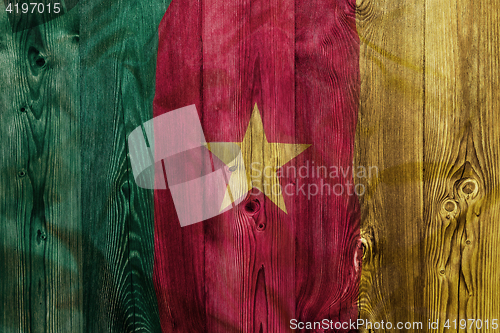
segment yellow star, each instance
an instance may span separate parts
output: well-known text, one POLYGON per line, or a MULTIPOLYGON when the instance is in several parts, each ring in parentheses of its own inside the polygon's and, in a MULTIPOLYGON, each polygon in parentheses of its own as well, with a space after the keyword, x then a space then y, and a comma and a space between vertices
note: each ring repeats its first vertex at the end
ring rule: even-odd
POLYGON ((239 188, 244 188, 250 190, 254 187, 263 193, 275 204, 282 210, 287 213, 286 207, 283 199, 281 187, 277 173, 278 169, 300 154, 310 146, 309 144, 300 144, 268 143, 259 110, 256 103, 255 104, 248 127, 242 142, 223 142, 207 143, 208 149, 224 163, 229 167, 232 172, 224 200, 222 204, 221 211, 233 203, 238 198, 247 193, 231 193, 231 188, 234 192, 239 188), (241 149, 241 159, 235 158, 235 144, 241 149), (243 160, 239 162, 244 164, 245 172, 238 172, 241 167, 238 168, 238 160, 243 160), (246 181, 249 186, 237 186, 238 183, 242 184, 246 181))

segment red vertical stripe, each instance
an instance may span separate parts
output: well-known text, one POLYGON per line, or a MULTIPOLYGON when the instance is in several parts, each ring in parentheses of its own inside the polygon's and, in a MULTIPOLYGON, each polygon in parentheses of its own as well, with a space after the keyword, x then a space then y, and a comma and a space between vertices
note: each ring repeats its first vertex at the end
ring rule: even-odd
MULTIPOLYGON (((169 333, 175 329, 178 332, 206 332, 204 261, 204 239, 203 224, 196 224, 187 228, 180 228, 171 196, 167 190, 155 190, 155 252, 154 279, 158 300, 162 330, 169 333)), ((156 90, 154 102, 154 117, 167 111, 194 104, 199 108, 202 102, 202 53, 200 31, 201 33, 201 4, 197 1, 173 1, 159 27, 156 90)))
MULTIPOLYGON (((198 109, 207 141, 216 142, 237 142, 243 139, 254 104, 258 104, 268 142, 311 144, 310 148, 286 165, 299 167, 312 164, 347 168, 352 165, 354 136, 356 124, 359 82, 358 63, 359 46, 355 26, 354 1, 231 1, 207 0, 202 2, 173 0, 160 26, 156 92, 154 110, 155 116, 194 103, 198 109)), ((356 306, 358 278, 355 262, 356 241, 359 231, 358 203, 355 195, 320 195, 310 198, 301 194, 284 196, 288 214, 284 213, 262 194, 244 201, 237 208, 204 222, 181 228, 168 190, 155 190, 155 279, 163 331, 169 332, 175 329, 180 332, 288 332, 291 318, 306 321, 327 319, 344 321, 357 318, 356 306), (244 207, 255 197, 260 208, 254 213, 244 207)), ((280 180, 282 186, 292 183, 295 187, 321 185, 319 178, 294 179, 286 177, 280 180)), ((329 183, 346 185, 350 177, 324 180, 329 183)))
MULTIPOLYGON (((296 1, 296 29, 295 41, 297 140, 303 142, 312 141, 312 147, 304 152, 305 157, 317 165, 342 168, 346 171, 352 165, 359 96, 359 42, 355 22, 355 0, 337 1, 316 0, 312 1, 296 1)), ((357 318, 358 273, 354 261, 359 231, 359 213, 357 196, 345 195, 320 196, 318 200, 308 200, 303 196, 299 196, 299 222, 296 234, 296 244, 297 318, 304 321, 330 318, 335 321, 346 321, 357 318)), ((336 180, 342 184, 345 190, 349 187, 347 182, 353 180, 349 177, 336 180)), ((319 186, 321 182, 311 180, 319 186)))

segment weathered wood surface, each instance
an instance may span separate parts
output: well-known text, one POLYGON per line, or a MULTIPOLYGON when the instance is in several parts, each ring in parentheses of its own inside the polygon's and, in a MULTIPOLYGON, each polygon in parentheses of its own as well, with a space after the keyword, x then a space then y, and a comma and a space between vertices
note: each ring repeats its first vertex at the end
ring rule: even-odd
POLYGON ((423 284, 422 268, 423 256, 421 249, 423 227, 423 166, 423 96, 423 49, 424 33, 423 16, 424 4, 420 2, 399 2, 389 1, 362 1, 357 3, 357 27, 360 38, 360 77, 361 85, 359 119, 356 140, 356 165, 379 167, 379 177, 365 182, 369 192, 360 198, 361 208, 361 234, 365 249, 361 278, 359 302, 360 318, 375 321, 419 320, 422 308, 421 291, 423 284))
MULTIPOLYGON (((499 209, 499 172, 498 89, 498 7, 490 1, 471 2, 463 1, 425 1, 413 2, 360 0, 357 6, 357 24, 361 42, 360 59, 361 82, 360 113, 356 144, 356 165, 377 165, 380 169, 380 177, 369 182, 371 193, 362 198, 361 234, 366 248, 360 290, 360 317, 374 321, 423 321, 425 331, 429 331, 427 324, 439 320, 440 326, 435 332, 449 331, 443 327, 446 320, 481 319, 486 332, 485 321, 500 318, 498 296, 500 286, 499 251, 495 243, 499 234, 497 224, 499 209)), ((476 332, 468 323, 466 331, 476 332)), ((450 331, 457 331, 452 323, 450 331)))
MULTIPOLYGON (((155 103, 155 116, 193 103, 197 107, 208 142, 238 142, 243 140, 255 103, 260 111, 268 141, 312 145, 289 164, 298 166, 314 162, 318 165, 347 167, 351 165, 358 104, 358 43, 354 18, 354 3, 347 1, 296 2, 292 1, 173 1, 160 27, 160 35, 155 103)), ((358 233, 358 210, 356 197, 327 195, 308 198, 302 195, 285 196, 287 214, 255 188, 252 195, 231 211, 201 223, 181 228, 169 190, 155 191, 155 283, 157 290, 163 332, 290 332, 290 320, 317 321, 324 319, 343 321, 358 318, 356 305, 358 274, 355 258, 358 233)), ((281 185, 294 184, 294 189, 304 184, 319 183, 318 179, 283 179, 281 185)), ((253 150, 252 154, 270 154, 262 148, 253 150)))
MULTIPOLYGON (((252 205, 241 204, 238 209, 198 225, 180 229, 168 191, 156 194, 156 293, 153 287, 153 193, 135 186, 127 155, 127 133, 153 116, 158 25, 169 2, 101 1, 84 1, 60 17, 9 20, 0 2, 0 273, 0 331, 11 332, 161 332, 287 331, 288 320, 344 320, 357 317, 356 302, 359 268, 356 261, 358 215, 356 199, 340 197, 315 198, 286 197, 287 215, 260 193, 252 205)), ((354 20, 354 2, 177 1, 163 23, 162 80, 161 112, 196 103, 209 141, 241 141, 255 102, 259 107, 268 141, 313 144, 311 148, 289 163, 298 167, 309 160, 324 165, 350 166, 354 154, 356 166, 378 166, 379 177, 363 181, 369 190, 361 199, 361 238, 365 249, 359 294, 359 317, 373 321, 418 321, 439 320, 442 325, 446 319, 500 319, 500 257, 496 246, 499 190, 498 72, 499 34, 498 6, 495 2, 359 0, 356 6, 356 25, 360 40, 360 79, 358 75, 358 42, 354 20), (352 147, 357 110, 359 81, 361 86, 355 151, 352 147)))
POLYGON ((86 1, 81 4, 80 44, 82 99, 81 125, 82 129, 82 200, 83 234, 87 237, 83 243, 84 255, 84 308, 87 332, 160 332, 157 302, 152 280, 153 268, 153 201, 152 191, 140 189, 134 182, 128 154, 127 136, 133 129, 152 118, 152 103, 154 95, 158 25, 168 5, 168 1, 86 1))
POLYGON ((28 18, 20 16, 8 20, 3 1, 0 5, 0 101, 1 109, 0 143, 0 171, 1 175, 0 226, 0 332, 160 332, 156 297, 152 281, 153 259, 153 192, 139 189, 134 183, 127 155, 126 137, 131 130, 152 117, 157 43, 157 27, 169 2, 139 3, 132 1, 87 1, 76 6, 71 0, 71 10, 56 18, 32 15, 28 18))
POLYGON ((79 81, 74 79, 79 73, 78 43, 74 38, 78 33, 78 16, 74 12, 26 30, 26 20, 18 19, 9 22, 2 2, 1 7, 2 52, 1 133, 1 186, 2 190, 0 263, 2 275, 0 329, 4 332, 54 332, 63 330, 82 333, 83 323, 83 308, 81 231, 82 227, 80 193, 81 186, 79 81))

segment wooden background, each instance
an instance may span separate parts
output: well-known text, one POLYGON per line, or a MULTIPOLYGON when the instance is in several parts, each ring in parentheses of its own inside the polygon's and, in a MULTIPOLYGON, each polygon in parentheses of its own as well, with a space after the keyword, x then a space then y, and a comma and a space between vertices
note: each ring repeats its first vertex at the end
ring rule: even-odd
POLYGON ((423 321, 425 326, 429 320, 479 319, 491 321, 500 317, 500 304, 497 296, 500 291, 500 252, 495 248, 498 237, 500 149, 498 77, 499 71, 499 9, 490 1, 380 1, 360 0, 357 5, 357 26, 361 44, 360 56, 361 90, 358 129, 356 139, 356 164, 380 166, 381 178, 368 183, 370 194, 361 198, 361 236, 366 248, 363 264, 359 299, 360 317, 380 321, 423 321))
MULTIPOLYGON (((359 44, 355 26, 355 7, 352 1, 244 1, 223 2, 214 1, 173 1, 160 25, 156 94, 154 104, 154 116, 188 105, 196 104, 207 142, 238 142, 243 140, 255 103, 259 108, 268 142, 311 144, 309 148, 286 165, 298 167, 310 164, 347 168, 352 165, 359 92, 359 44)), ((359 212, 357 196, 325 194, 308 197, 302 194, 285 197, 287 214, 254 188, 251 194, 234 209, 202 223, 181 228, 168 190, 155 190, 155 278, 162 329, 167 332, 290 332, 290 319, 302 321, 348 321, 357 319, 357 300, 360 263, 357 259, 359 232, 359 212)), ((291 184, 294 191, 311 183, 320 184, 318 177, 282 177, 281 186, 291 184)), ((329 185, 345 184, 349 179, 324 179, 329 185)), ((262 145, 250 154, 271 154, 262 145)))
POLYGON ((127 134, 152 116, 157 48, 157 28, 169 2, 103 1, 85 1, 58 18, 11 16, 12 27, 1 2, 0 71, 0 139, 2 146, 0 153, 1 191, 0 258, 1 285, 0 294, 0 332, 161 332, 152 278, 153 266, 153 193, 134 186, 126 149, 127 134))
MULTIPOLYGON (((267 229, 259 233, 243 218, 235 231, 229 217, 174 232, 157 222, 157 242, 156 291, 153 282, 154 236, 154 192, 140 189, 134 184, 127 153, 126 139, 129 132, 152 117, 159 25, 170 1, 88 1, 63 5, 70 10, 59 17, 8 17, 0 2, 0 305, 0 332, 173 332, 285 331, 287 316, 306 319, 357 317, 350 304, 338 304, 339 286, 358 286, 356 275, 346 277, 348 270, 359 275, 358 317, 375 321, 418 321, 456 319, 500 319, 500 254, 497 249, 499 205, 499 135, 498 125, 499 10, 495 1, 431 1, 361 0, 344 8, 345 1, 293 3, 281 8, 282 2, 240 1, 260 10, 268 7, 271 20, 288 15, 295 22, 282 21, 285 31, 295 31, 298 22, 309 28, 287 41, 322 41, 324 49, 306 48, 285 56, 295 64, 288 82, 297 82, 297 72, 326 74, 314 67, 320 56, 333 59, 346 35, 357 31, 359 39, 349 39, 349 46, 360 50, 344 58, 359 65, 359 96, 346 97, 360 104, 354 113, 319 113, 332 125, 332 115, 343 121, 336 127, 327 127, 332 135, 342 133, 354 149, 342 163, 379 167, 380 177, 363 181, 369 192, 360 198, 360 240, 364 250, 362 272, 356 271, 357 223, 348 213, 357 211, 348 205, 338 223, 323 217, 310 226, 308 217, 333 215, 337 208, 320 203, 304 215, 294 216, 290 235, 269 203, 265 205, 267 229), (180 265, 187 255, 175 245, 186 240, 195 244, 187 256, 203 261, 203 272, 193 272, 195 266, 180 265), (345 271, 339 271, 339 256, 332 248, 347 247, 345 271), (328 8, 338 8, 357 17, 346 18, 338 11, 322 20, 328 8), (230 279, 236 292, 228 294, 225 278, 230 279), (269 283, 280 290, 276 297, 269 293, 269 283), (252 242, 240 242, 243 235, 255 235, 252 242), (224 269, 230 261, 238 275, 224 269), (237 250, 231 255, 220 256, 228 248, 237 250), (247 262, 255 262, 253 270, 244 270, 247 262), (329 29, 340 21, 341 30, 329 29), (342 311, 332 314, 332 304, 342 311), (277 243, 284 247, 272 252, 277 243), (291 263, 289 268, 275 263, 291 263)), ((254 24, 262 22, 247 12, 230 18, 231 11, 218 3, 184 1, 176 14, 189 22, 190 13, 181 6, 192 7, 198 22, 192 35, 181 20, 171 33, 196 39, 209 30, 196 30, 212 16, 229 19, 252 17, 254 24)), ((289 119, 297 121, 302 132, 315 131, 305 110, 287 114, 289 119)), ((271 52, 269 65, 258 74, 263 77, 278 70, 281 58, 271 52)), ((244 132, 251 109, 241 106, 237 114, 241 121, 233 127, 244 132)), ((328 137, 309 137, 327 152, 334 151, 328 137)), ((215 138, 219 130, 209 123, 217 117, 205 110, 204 124, 215 138)), ((155 207, 175 227, 172 206, 155 207)), ((264 53, 276 44, 259 44, 258 40, 248 44, 264 53)), ((263 117, 266 122, 280 123, 278 111, 263 117)), ((242 65, 255 79, 254 62, 242 65)), ((327 83, 334 90, 342 85, 333 79, 327 83)), ((308 204, 300 201, 296 206, 307 212, 308 204)), ((217 47, 216 36, 205 45, 217 47)), ((280 132, 267 125, 273 135, 280 132)), ((313 99, 302 103, 318 103, 313 99)))

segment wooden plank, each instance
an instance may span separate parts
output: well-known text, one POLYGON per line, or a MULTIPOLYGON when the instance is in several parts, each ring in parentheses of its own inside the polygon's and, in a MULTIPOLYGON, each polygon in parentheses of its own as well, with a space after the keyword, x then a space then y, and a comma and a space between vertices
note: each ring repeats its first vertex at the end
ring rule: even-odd
POLYGON ((1 332, 88 332, 160 331, 156 297, 152 281, 153 259, 153 192, 140 189, 134 183, 126 152, 126 136, 135 127, 152 117, 157 37, 157 25, 169 2, 159 2, 144 4, 117 2, 111 3, 87 2, 82 10, 72 1, 61 5, 63 14, 56 18, 47 14, 7 16, 2 6, 1 23, 2 80, 0 95, 3 110, 0 134, 2 141, 1 163, 2 181, 0 263, 3 272, 0 302, 5 305, 0 314, 1 332), (125 11, 114 22, 117 8, 125 11))
MULTIPOLYGON (((313 146, 287 165, 297 167, 312 162, 345 167, 352 165, 352 148, 356 122, 358 90, 358 40, 355 32, 354 5, 343 1, 329 3, 321 1, 310 3, 250 1, 229 2, 211 1, 181 1, 172 3, 161 25, 155 103, 155 116, 192 104, 197 107, 207 140, 211 142, 242 142, 256 103, 260 111, 264 131, 269 142, 306 143, 313 146), (331 152, 332 145, 339 153, 331 152)), ((357 198, 345 196, 326 196, 311 198, 298 195, 285 196, 287 214, 261 192, 254 189, 245 201, 232 210, 204 222, 181 228, 178 221, 170 192, 161 189, 155 191, 155 283, 158 293, 161 322, 164 331, 253 332, 289 332, 291 319, 310 321, 329 319, 336 321, 356 318, 357 272, 354 266, 358 223, 357 198)), ((283 178, 281 185, 293 184, 293 188, 320 180, 283 178)), ((250 153, 262 156, 270 153, 263 148, 250 153)))
POLYGON ((36 331, 56 332, 62 329, 74 332, 83 332, 82 295, 83 291, 82 268, 80 188, 81 177, 80 142, 80 128, 78 119, 80 114, 80 99, 79 82, 74 79, 79 73, 79 47, 77 38, 79 21, 78 12, 72 11, 33 29, 28 32, 28 51, 30 66, 28 77, 29 96, 32 102, 31 108, 27 114, 27 122, 26 126, 30 159, 27 176, 33 175, 32 182, 34 197, 30 236, 32 254, 43 259, 32 258, 30 270, 31 276, 31 330, 36 331), (33 48, 37 51, 32 55, 33 48))
MULTIPOLYGON (((180 229, 172 199, 155 191, 155 256, 154 279, 157 295, 162 332, 207 332, 207 314, 204 307, 206 290, 205 283, 204 227, 200 224, 180 229), (162 217, 162 223, 158 223, 158 216, 162 217)), ((202 69, 201 14, 201 1, 173 1, 161 22, 158 30, 159 38, 156 80, 156 92, 154 100, 154 116, 159 115, 159 109, 171 110, 193 104, 202 105, 202 69), (172 45, 165 42, 165 40, 176 40, 172 45)))
MULTIPOLYGON (((367 187, 367 193, 360 198, 361 208, 361 231, 364 253, 359 300, 360 318, 373 322, 389 321, 395 324, 399 321, 424 321, 423 301, 421 290, 423 286, 423 263, 422 240, 424 228, 423 183, 423 170, 424 78, 424 2, 378 1, 361 0, 357 5, 357 27, 361 42, 360 57, 361 86, 359 120, 356 141, 356 165, 379 168, 379 176, 371 179, 357 179, 367 187)), ((386 331, 380 328, 376 332, 386 331)))
MULTIPOLYGON (((462 247, 465 243, 464 228, 459 212, 462 208, 456 186, 464 174, 463 166, 466 158, 473 159, 470 145, 468 120, 466 104, 470 97, 466 91, 461 91, 461 86, 466 87, 473 82, 467 76, 461 63, 467 50, 462 48, 459 42, 459 26, 457 2, 426 2, 426 44, 425 55, 426 63, 425 76, 426 102, 424 133, 426 140, 424 147, 424 162, 429 165, 424 175, 426 181, 424 185, 424 204, 426 208, 425 245, 425 255, 427 259, 425 269, 424 305, 430 320, 444 322, 448 319, 455 320, 460 318, 460 304, 464 299, 464 285, 460 283, 462 247)), ((473 73, 475 69, 466 69, 473 73)))
POLYGON ((0 303, 10 305, 1 307, 0 314, 0 329, 4 332, 26 332, 29 326, 29 304, 25 298, 29 290, 30 241, 26 239, 26 228, 29 223, 32 209, 33 193, 29 178, 18 178, 18 172, 27 165, 28 159, 22 148, 26 142, 26 136, 22 135, 24 128, 25 115, 20 112, 25 103, 21 96, 20 73, 17 69, 19 62, 20 43, 26 38, 18 34, 13 34, 11 25, 6 14, 3 1, 0 5, 0 56, 2 60, 0 64, 0 120, 3 125, 0 129, 0 139, 2 143, 0 150, 0 183, 1 189, 0 212, 1 216, 0 231, 0 268, 2 272, 2 282, 0 286, 0 303))
POLYGON ((156 295, 152 281, 153 269, 153 191, 141 189, 135 184, 128 156, 127 136, 133 130, 152 117, 152 104, 154 93, 158 25, 170 1, 139 2, 131 1, 95 1, 83 2, 80 12, 81 17, 80 36, 82 112, 80 118, 82 129, 82 162, 83 168, 82 197, 84 270, 84 298, 85 332, 160 332, 156 295))
MULTIPOLYGON (((425 162, 431 166, 426 172, 426 182, 424 186, 425 204, 428 208, 428 223, 426 231, 426 284, 424 304, 431 319, 435 321, 479 319, 490 321, 498 316, 499 308, 495 298, 489 297, 491 292, 498 292, 499 271, 494 268, 498 262, 498 251, 492 245, 498 232, 494 222, 498 212, 498 144, 498 131, 492 130, 492 124, 498 120, 496 109, 498 101, 496 85, 498 66, 498 39, 493 31, 498 30, 498 9, 486 10, 491 4, 482 1, 478 7, 462 1, 450 2, 428 2, 426 13, 426 94, 425 153, 425 162)), ((467 329, 458 327, 458 331, 474 332, 479 330, 468 322, 467 329)), ((452 323, 450 330, 456 331, 452 323)), ((439 331, 448 331, 440 327, 439 331)))
POLYGON ((467 318, 489 319, 491 328, 491 320, 499 316, 500 310, 500 303, 496 296, 500 291, 500 265, 500 252, 496 246, 499 232, 497 223, 500 212, 499 200, 500 196, 499 176, 500 172, 500 134, 496 125, 500 121, 498 111, 500 99, 498 88, 499 57, 499 35, 500 14, 499 9, 490 1, 484 1, 476 8, 468 4, 468 8, 473 10, 475 22, 469 23, 475 26, 475 30, 477 53, 476 57, 477 72, 474 78, 477 102, 477 108, 470 118, 475 148, 477 152, 479 168, 481 175, 479 180, 480 190, 478 198, 473 201, 466 200, 467 204, 471 206, 466 213, 467 218, 473 230, 471 242, 473 257, 469 256, 467 260, 471 268, 477 272, 468 284, 471 285, 470 296, 464 311, 467 318))
POLYGON ((49 22, 42 20, 43 14, 39 14, 39 19, 44 23, 26 30, 26 20, 15 18, 8 27, 4 7, 2 13, 2 27, 5 39, 2 45, 9 67, 4 69, 3 73, 8 73, 5 82, 11 85, 11 91, 2 91, 2 98, 9 115, 2 124, 2 132, 9 149, 3 149, 2 178, 15 182, 3 187, 2 228, 6 236, 1 245, 3 272, 10 272, 2 285, 1 301, 4 305, 0 324, 4 332, 25 332, 32 331, 55 332, 62 329, 74 332, 82 332, 82 255, 81 248, 80 181, 81 167, 79 149, 79 82, 73 79, 79 71, 78 44, 74 39, 78 26, 78 16, 71 12, 49 22))
MULTIPOLYGON (((326 318, 334 322, 345 323, 358 318, 357 299, 361 268, 357 256, 360 215, 358 198, 350 187, 354 182, 353 157, 360 91, 359 38, 356 30, 355 1, 321 1, 295 1, 295 134, 298 142, 310 143, 312 147, 305 151, 303 162, 297 160, 297 167, 309 160, 312 165, 326 166, 330 172, 337 169, 346 171, 343 175, 334 178, 331 173, 326 177, 313 176, 302 183, 316 184, 323 194, 311 199, 301 195, 296 203, 295 260, 296 302, 295 317, 302 321, 319 321, 326 318), (332 185, 332 192, 328 192, 326 184, 332 185), (340 184, 342 193, 335 190, 340 184)), ((344 332, 351 331, 343 326, 339 331, 344 332)))
MULTIPOLYGON (((209 142, 238 142, 243 141, 255 104, 259 109, 265 134, 269 142, 303 143, 295 136, 294 87, 294 3, 290 1, 237 1, 229 4, 213 0, 203 2, 203 92, 202 124, 209 142)), ((295 278, 294 273, 295 249, 294 238, 296 223, 291 217, 297 213, 290 204, 287 209, 291 215, 287 216, 265 195, 253 188, 254 197, 250 196, 233 211, 204 224, 205 233, 212 236, 205 238, 205 266, 206 310, 208 317, 208 332, 283 332, 294 315, 295 305, 295 278), (251 210, 244 208, 249 202, 256 207, 251 210)), ((250 150, 252 155, 265 155, 271 153, 257 143, 261 151, 250 150)))
POLYGON ((498 37, 498 11, 488 2, 473 4, 458 0, 453 2, 429 1, 417 4, 361 1, 358 5, 358 31, 364 44, 361 51, 362 88, 360 114, 360 125, 357 135, 357 164, 372 163, 381 167, 381 177, 370 183, 372 195, 362 198, 362 234, 366 249, 364 260, 360 299, 361 317, 375 321, 422 321, 426 330, 429 321, 438 323, 435 331, 479 331, 470 321, 466 328, 454 326, 453 320, 481 319, 483 324, 498 316, 499 306, 493 294, 498 292, 499 273, 496 268, 499 256, 493 244, 498 233, 494 220, 498 213, 498 132, 491 126, 498 121, 497 105, 498 37), (447 319, 450 327, 444 327, 447 319))

